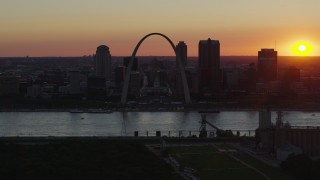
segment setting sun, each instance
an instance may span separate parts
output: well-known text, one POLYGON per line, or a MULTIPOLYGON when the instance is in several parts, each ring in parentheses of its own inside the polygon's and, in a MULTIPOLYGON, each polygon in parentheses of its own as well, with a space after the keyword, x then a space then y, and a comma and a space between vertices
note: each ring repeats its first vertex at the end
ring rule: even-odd
POLYGON ((307 50, 305 49, 307 49, 305 45, 300 45, 298 48, 300 52, 303 52, 307 50))
POLYGON ((300 43, 296 43, 293 47, 292 49, 295 55, 301 56, 305 56, 310 55, 311 49, 311 47, 309 43, 303 42, 298 42, 300 43))

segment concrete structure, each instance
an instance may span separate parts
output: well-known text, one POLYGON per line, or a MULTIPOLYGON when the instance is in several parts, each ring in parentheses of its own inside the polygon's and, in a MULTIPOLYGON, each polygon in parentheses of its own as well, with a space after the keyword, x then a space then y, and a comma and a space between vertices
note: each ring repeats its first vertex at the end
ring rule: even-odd
POLYGON ((111 73, 112 75, 111 66, 111 57, 109 49, 110 48, 104 45, 102 45, 97 48, 95 58, 95 64, 96 76, 100 76, 105 78, 107 82, 108 81, 111 81, 111 73))
MULTIPOLYGON (((180 41, 176 46, 176 51, 179 55, 181 59, 183 67, 186 67, 187 65, 187 46, 184 41, 180 41)), ((176 64, 177 69, 178 67, 178 61, 176 61, 177 62, 176 64)))
POLYGON ((258 150, 261 151, 271 152, 273 151, 274 143, 274 129, 272 128, 271 119, 271 111, 267 110, 263 110, 259 111, 259 127, 256 132, 256 137, 258 145, 258 150))
POLYGON ((210 38, 207 40, 201 40, 199 43, 199 73, 200 77, 199 86, 200 92, 204 94, 211 94, 211 95, 220 90, 221 90, 222 82, 222 78, 220 66, 220 44, 218 40, 211 40, 210 38))
POLYGON ((289 127, 291 128, 283 129, 284 133, 285 142, 289 143, 302 149, 303 152, 311 156, 320 156, 320 127, 289 127))
POLYGON ((261 151, 267 152, 271 152, 279 154, 279 159, 283 160, 289 150, 293 153, 297 153, 300 151, 297 149, 301 149, 303 153, 312 156, 320 156, 320 127, 308 127, 298 126, 300 127, 291 126, 288 124, 284 124, 281 119, 282 113, 278 111, 278 115, 275 126, 271 124, 271 111, 259 111, 259 127, 256 132, 256 137, 258 148, 261 151), (295 146, 297 148, 291 148, 295 146))
POLYGON ((288 144, 286 145, 284 145, 277 149, 276 154, 276 159, 280 161, 285 161, 288 157, 289 155, 293 154, 298 155, 296 154, 301 154, 304 152, 301 150, 302 149, 295 146, 288 144))
POLYGON ((181 76, 184 88, 183 87, 184 92, 184 96, 186 104, 187 103, 191 103, 191 100, 188 86, 185 72, 179 53, 176 52, 175 46, 171 40, 166 36, 160 33, 150 33, 142 38, 136 46, 132 54, 127 72, 126 74, 125 81, 122 93, 121 102, 122 103, 126 103, 127 99, 127 97, 131 72, 133 65, 134 59, 138 50, 140 46, 143 42, 146 39, 151 36, 156 35, 160 36, 166 39, 170 44, 174 51, 176 55, 176 60, 178 63, 181 76))
POLYGON ((271 128, 271 111, 267 110, 263 110, 259 111, 259 128, 265 129, 267 128, 271 128))
POLYGON ((276 81, 277 79, 277 51, 274 51, 274 49, 260 49, 262 50, 258 52, 258 76, 260 81, 265 82, 276 81))

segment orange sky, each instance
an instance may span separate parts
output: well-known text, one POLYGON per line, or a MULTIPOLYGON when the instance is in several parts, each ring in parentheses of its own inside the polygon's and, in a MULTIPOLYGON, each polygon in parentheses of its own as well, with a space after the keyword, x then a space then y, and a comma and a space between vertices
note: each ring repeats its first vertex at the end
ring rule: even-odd
MULTIPOLYGON (((84 0, 30 0, 21 2, 17 0, 0 0, 0 57, 9 56, 77 56, 93 54, 97 46, 104 44, 110 47, 112 56, 131 55, 136 43, 145 35, 152 32, 160 32, 166 34, 176 43, 181 40, 185 41, 188 46, 188 56, 197 56, 198 43, 200 39, 205 39, 209 37, 220 40, 221 46, 221 55, 257 55, 257 51, 262 48, 274 48, 275 44, 280 55, 296 55, 291 48, 298 42, 305 42, 309 44, 311 49, 307 55, 314 56, 320 56, 320 23, 319 19, 320 15, 318 8, 320 4, 320 0, 254 0, 203 0, 199 1, 193 0, 95 0, 88 1, 84 0)), ((142 46, 138 55, 174 55, 169 45, 165 40, 159 37, 150 37, 142 46)))

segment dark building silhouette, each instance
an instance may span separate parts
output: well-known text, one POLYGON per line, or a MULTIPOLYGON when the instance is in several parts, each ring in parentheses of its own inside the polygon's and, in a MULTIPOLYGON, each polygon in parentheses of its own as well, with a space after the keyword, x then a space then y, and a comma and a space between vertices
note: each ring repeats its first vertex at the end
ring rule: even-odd
POLYGON ((136 97, 139 97, 140 95, 141 81, 141 77, 140 72, 134 71, 136 72, 131 72, 129 87, 129 90, 130 94, 136 97))
POLYGON ((220 44, 218 40, 211 40, 210 38, 207 40, 201 40, 199 43, 199 73, 200 77, 199 84, 199 89, 202 94, 213 94, 221 89, 222 78, 220 66, 220 44))
POLYGON ((87 89, 88 97, 92 99, 97 99, 106 97, 106 81, 105 77, 97 76, 90 76, 92 77, 88 77, 87 83, 88 91, 87 89))
POLYGON ((279 79, 283 81, 294 82, 299 82, 300 80, 300 69, 297 68, 292 66, 291 67, 283 69, 281 74, 278 75, 280 75, 279 79))
POLYGON ((161 87, 167 86, 168 84, 167 72, 162 70, 160 70, 159 72, 158 70, 159 82, 161 87))
POLYGON ((82 72, 78 71, 72 70, 74 71, 69 71, 69 75, 70 87, 69 93, 72 94, 80 94, 81 92, 81 88, 80 84, 82 79, 81 73, 82 72))
MULTIPOLYGON (((124 57, 123 60, 123 66, 127 68, 128 68, 131 57, 124 57)), ((136 58, 134 58, 132 69, 132 71, 138 71, 138 59, 136 58)))
POLYGON ((121 66, 119 66, 115 68, 115 81, 116 83, 120 83, 124 81, 125 73, 125 67, 121 66))
POLYGON ((96 75, 98 76, 105 77, 106 81, 111 81, 111 73, 112 75, 111 68, 111 57, 109 49, 110 48, 104 45, 102 45, 97 48, 95 58, 95 65, 96 75))
MULTIPOLYGON (((187 65, 187 46, 184 41, 180 41, 176 46, 176 49, 177 55, 178 53, 182 62, 183 67, 186 67, 187 65)), ((176 66, 178 69, 178 61, 176 61, 176 66)))
POLYGON ((248 68, 243 69, 242 74, 240 76, 240 83, 239 81, 240 88, 249 92, 254 92, 256 90, 257 72, 256 68, 254 64, 255 63, 250 63, 248 68))
POLYGON ((14 95, 18 95, 19 93, 19 78, 14 76, 0 76, 0 96, 14 95))
POLYGON ((260 49, 262 50, 258 52, 258 76, 260 81, 263 82, 268 82, 277 80, 277 51, 274 51, 274 49, 260 49))

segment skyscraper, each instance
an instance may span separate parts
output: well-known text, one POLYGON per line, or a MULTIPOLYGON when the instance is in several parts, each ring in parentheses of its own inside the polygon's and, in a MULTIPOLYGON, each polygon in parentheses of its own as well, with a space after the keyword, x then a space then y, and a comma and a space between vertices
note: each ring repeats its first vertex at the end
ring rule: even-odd
POLYGON ((80 94, 81 90, 80 92, 81 75, 80 71, 71 71, 69 72, 70 84, 70 93, 73 94, 80 94))
POLYGON ((115 82, 118 83, 118 84, 123 82, 124 81, 125 73, 125 67, 121 66, 119 66, 115 68, 115 82))
POLYGON ((274 81, 277 80, 277 51, 274 51, 274 49, 260 49, 262 50, 258 52, 258 73, 259 81, 266 82, 274 81))
POLYGON ((131 72, 130 81, 129 86, 130 94, 136 97, 140 96, 141 80, 140 72, 136 72, 138 71, 134 72, 131 72))
MULTIPOLYGON (((178 53, 182 62, 183 67, 186 67, 187 63, 187 46, 184 41, 180 41, 176 46, 176 49, 177 55, 178 53)), ((177 62, 176 66, 178 69, 178 61, 175 62, 177 62)))
POLYGON ((219 91, 221 88, 222 83, 222 79, 220 67, 220 44, 218 40, 211 40, 210 38, 207 40, 201 40, 199 43, 199 73, 200 77, 199 84, 199 89, 201 93, 206 94, 212 94, 219 91))
POLYGON ((95 67, 96 75, 98 76, 105 77, 106 81, 111 81, 111 57, 109 49, 110 48, 104 45, 102 45, 97 48, 95 58, 95 67))

